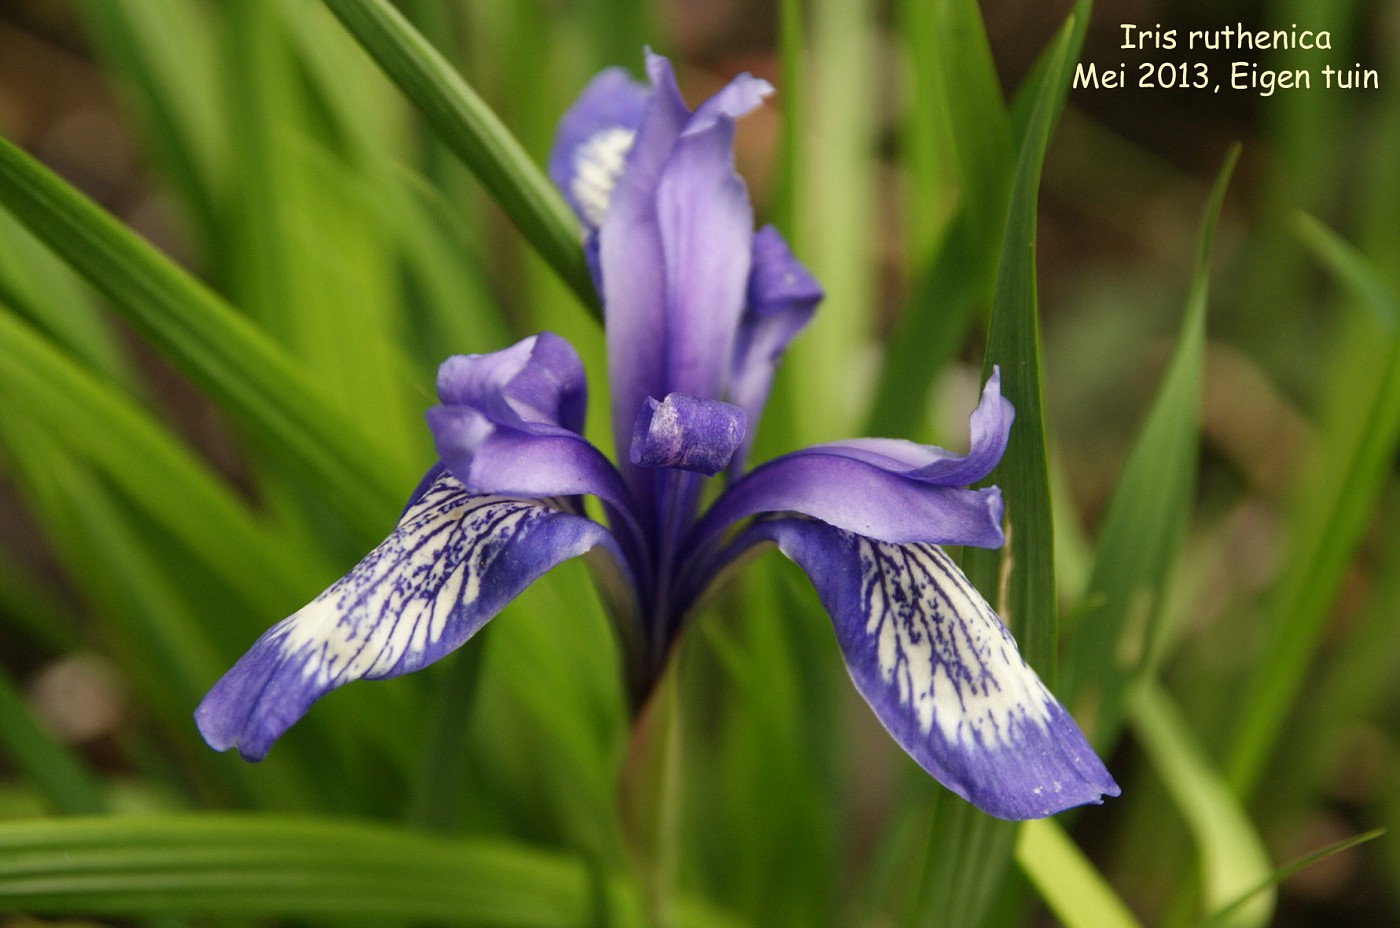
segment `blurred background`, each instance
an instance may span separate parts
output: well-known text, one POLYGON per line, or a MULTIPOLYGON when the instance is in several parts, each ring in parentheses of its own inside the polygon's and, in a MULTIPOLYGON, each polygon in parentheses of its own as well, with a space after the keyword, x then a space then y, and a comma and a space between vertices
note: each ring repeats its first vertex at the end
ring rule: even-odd
MULTIPOLYGON (((1164 376, 1184 311, 1207 193, 1233 142, 1243 144, 1214 244, 1194 502, 1162 606, 1159 675, 1204 755, 1231 780, 1274 866, 1379 826, 1391 834, 1317 863, 1282 883, 1272 925, 1384 925, 1400 922, 1400 544, 1395 456, 1395 294, 1400 291, 1400 3, 1119 1, 1094 3, 1077 61, 1129 68, 1126 89, 1070 89, 1044 161, 1036 249, 1063 624, 1072 640, 1110 499, 1164 376), (1374 68, 1378 89, 1281 91, 1138 89, 1136 63, 1202 61, 1224 80, 1232 53, 1121 48, 1123 23, 1170 28, 1327 29, 1333 48, 1240 52, 1263 68, 1374 68), (1261 687, 1284 701, 1254 763, 1239 756, 1242 713, 1261 687)), ((570 565, 492 626, 464 718, 452 714, 450 669, 335 694, 257 769, 204 749, 187 718, 197 697, 259 631, 323 586, 373 541, 395 512, 392 498, 351 503, 316 488, 0 213, 0 300, 164 436, 125 443, 113 458, 67 431, 104 418, 48 417, 0 379, 0 664, 17 703, 98 788, 91 812, 253 807, 401 820, 460 834, 501 834, 606 857, 626 736, 606 626, 580 565, 570 565), (195 460, 210 499, 168 499, 122 474, 158 444, 195 460), (459 779, 445 799, 421 767, 423 747, 455 723, 465 730, 459 779), (210 507, 241 532, 195 544, 210 507), (563 643, 549 623, 577 618, 563 643)), ((601 396, 600 332, 336 22, 314 3, 0 2, 0 130, 254 319, 374 432, 374 465, 406 492, 432 456, 418 419, 443 356, 504 346, 512 334, 552 327, 578 344, 601 396)), ((875 430, 958 445, 979 379, 982 325, 972 312, 915 390, 891 391, 886 359, 913 309, 941 296, 928 274, 959 214, 959 166, 942 154, 924 78, 932 2, 800 3, 802 69, 782 57, 784 15, 777 3, 524 0, 513 3, 399 3, 542 164, 556 117, 600 66, 639 68, 644 43, 672 56, 692 105, 743 69, 777 85, 775 102, 741 123, 738 159, 760 216, 777 222, 829 290, 830 327, 809 337, 829 348, 797 349, 776 402, 812 409, 765 449, 875 430), (803 106, 802 143, 784 144, 787 108, 803 106), (840 379, 825 365, 833 344, 846 354, 840 379)), ((773 624, 757 632, 725 597, 684 648, 689 836, 678 883, 759 924, 899 924, 901 852, 922 840, 898 833, 927 788, 846 687, 818 607, 791 572, 773 563, 733 593, 772 609, 773 624)), ((1124 797, 1078 818, 1073 835, 1144 924, 1193 924, 1210 866, 1131 730, 1111 755, 1124 797)), ((998 87, 1013 102, 1072 6, 1001 0, 979 4, 998 87)), ((66 811, 16 754, 0 746, 0 820, 66 811)), ((999 895, 991 923, 1052 923, 1024 888, 999 895)))

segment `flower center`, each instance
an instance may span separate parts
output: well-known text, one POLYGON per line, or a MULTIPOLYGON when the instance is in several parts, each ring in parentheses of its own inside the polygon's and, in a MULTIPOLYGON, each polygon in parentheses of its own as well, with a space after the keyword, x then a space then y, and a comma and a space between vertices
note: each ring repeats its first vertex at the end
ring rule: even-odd
POLYGON ((633 143, 635 131, 618 126, 599 131, 578 147, 575 156, 575 170, 569 189, 590 224, 595 228, 601 224, 615 186, 624 168, 627 154, 633 143))

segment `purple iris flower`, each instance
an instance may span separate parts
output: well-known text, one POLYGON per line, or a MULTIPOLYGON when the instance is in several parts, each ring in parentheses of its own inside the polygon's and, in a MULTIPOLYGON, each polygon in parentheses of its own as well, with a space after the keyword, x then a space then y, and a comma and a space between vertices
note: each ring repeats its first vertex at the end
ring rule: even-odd
POLYGON ((426 414, 441 459, 420 482, 391 536, 318 598, 264 634, 208 694, 195 715, 208 743, 255 760, 325 692, 356 679, 392 677, 421 668, 460 646, 537 577, 564 560, 592 551, 614 614, 634 705, 649 692, 696 605, 724 568, 759 545, 773 544, 807 573, 832 620, 841 651, 856 687, 897 742, 942 784, 993 815, 1011 819, 1038 818, 1119 790, 1068 714, 1021 658, 1007 629, 939 545, 1001 546, 1002 501, 997 488, 966 489, 992 471, 1004 450, 1014 414, 994 371, 971 418, 971 448, 966 456, 905 441, 866 439, 813 446, 747 469, 746 454, 783 349, 811 316, 823 292, 772 227, 754 231, 752 208, 731 160, 735 121, 772 91, 764 81, 743 74, 692 112, 684 103, 667 60, 648 56, 649 89, 614 68, 597 76, 562 120, 548 169, 583 224, 584 245, 605 309, 615 464, 581 435, 587 391, 581 362, 568 342, 546 331, 493 354, 450 357, 438 372, 439 403, 426 414), (583 496, 599 500, 607 525, 585 515, 583 496), (725 487, 703 508, 708 483, 717 478, 725 487))

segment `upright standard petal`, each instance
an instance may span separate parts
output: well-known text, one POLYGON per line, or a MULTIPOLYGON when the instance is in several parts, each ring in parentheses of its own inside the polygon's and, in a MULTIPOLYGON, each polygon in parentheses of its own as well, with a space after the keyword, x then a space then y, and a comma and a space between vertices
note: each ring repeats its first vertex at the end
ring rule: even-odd
POLYGON ((699 132, 686 131, 676 142, 657 187, 656 202, 665 263, 667 324, 665 390, 718 400, 726 392, 740 319, 745 307, 751 257, 753 214, 745 186, 733 167, 734 121, 722 116, 699 132))
POLYGON ((929 544, 894 545, 875 541, 811 520, 786 519, 760 524, 749 530, 748 540, 770 539, 808 574, 834 624, 838 642, 853 682, 890 734, 925 770, 954 792, 990 814, 1010 820, 1037 818, 1119 794, 1119 789, 1070 716, 1023 660, 1007 628, 941 549, 929 544))
MULTIPOLYGON (((615 187, 599 229, 599 269, 605 314, 605 329, 614 441, 619 460, 626 458, 635 417, 648 396, 665 396, 663 347, 666 343, 666 293, 664 257, 654 197, 663 167, 690 114, 681 99, 669 63, 652 55, 647 61, 652 84, 624 170, 615 187)), ((629 482, 640 501, 650 480, 648 474, 629 473, 629 482)))
POLYGON ((636 82, 621 68, 614 67, 599 73, 587 86, 559 123, 548 161, 549 176, 578 216, 586 231, 592 232, 600 225, 625 162, 641 118, 648 91, 646 87, 636 82))
POLYGON ((808 323, 824 294, 816 280, 796 258, 775 228, 766 225, 755 233, 752 240, 752 255, 745 310, 737 334, 728 393, 728 400, 745 411, 749 425, 749 436, 736 458, 734 472, 742 471, 744 453, 755 430, 782 354, 794 336, 808 323))
POLYGON ((598 264, 605 310, 613 434, 621 466, 639 502, 646 499, 652 477, 626 463, 634 421, 648 396, 657 397, 678 391, 708 398, 721 398, 730 355, 712 361, 717 344, 731 346, 747 273, 752 216, 741 182, 734 176, 730 151, 716 151, 718 141, 729 145, 732 120, 756 106, 771 88, 764 82, 742 74, 692 114, 682 100, 669 61, 648 52, 647 69, 652 83, 627 159, 599 229, 598 264), (728 333, 706 323, 706 315, 717 313, 730 320, 728 333), (711 279, 710 272, 720 263, 725 276, 711 279), (723 295, 718 304, 706 303, 711 293, 723 295))
POLYGON ((196 721, 208 744, 222 751, 235 746, 246 760, 261 760, 273 742, 323 694, 352 680, 394 677, 420 668, 460 646, 522 590, 556 564, 601 545, 623 566, 623 560, 607 530, 593 521, 558 511, 537 501, 473 495, 449 474, 440 473, 425 492, 419 492, 391 535, 346 575, 306 606, 265 633, 210 691, 196 711, 196 721))

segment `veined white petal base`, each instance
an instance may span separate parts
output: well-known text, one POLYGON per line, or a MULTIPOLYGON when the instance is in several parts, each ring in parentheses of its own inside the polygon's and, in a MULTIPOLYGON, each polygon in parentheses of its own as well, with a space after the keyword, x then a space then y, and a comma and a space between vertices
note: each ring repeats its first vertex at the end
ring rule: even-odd
POLYGON ((1079 804, 1101 802, 1104 795, 1118 795, 1119 789, 1074 722, 1022 658, 1010 634, 986 602, 939 547, 926 543, 893 544, 876 541, 809 519, 783 519, 754 526, 752 535, 770 540, 807 572, 831 617, 852 681, 897 742, 936 779, 986 812, 1012 820, 1043 817, 1079 804))
POLYGON ((347 574, 303 608, 265 633, 205 697, 195 714, 202 735, 216 749, 236 747, 246 759, 255 760, 324 693, 353 680, 392 677, 421 668, 460 646, 518 593, 555 564, 602 544, 621 562, 614 540, 601 525, 534 500, 472 494, 446 472, 438 474, 406 510, 393 533, 347 574))

